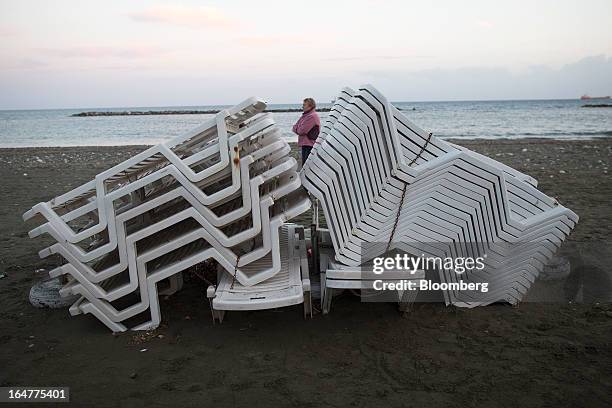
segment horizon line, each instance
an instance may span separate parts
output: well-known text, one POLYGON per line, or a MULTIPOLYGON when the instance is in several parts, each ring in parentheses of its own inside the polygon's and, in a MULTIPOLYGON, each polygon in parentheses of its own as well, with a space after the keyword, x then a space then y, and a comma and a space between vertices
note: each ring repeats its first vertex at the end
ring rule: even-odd
MULTIPOLYGON (((153 108, 153 109, 164 108, 184 108, 207 107, 230 107, 235 105, 229 104, 204 104, 200 105, 163 105, 149 106, 145 105, 121 106, 104 106, 82 107, 59 107, 37 108, 1 108, 0 112, 21 111, 35 111, 58 110, 83 110, 108 109, 153 108)), ((514 102, 537 101, 580 101, 580 97, 574 98, 544 98, 516 99, 512 98, 508 99, 458 99, 436 100, 417 100, 395 101, 390 101, 391 104, 406 103, 434 103, 457 102, 514 102)), ((277 105, 300 105, 300 102, 282 103, 267 103, 268 106, 277 105)), ((317 102, 318 105, 333 105, 333 102, 317 102)))

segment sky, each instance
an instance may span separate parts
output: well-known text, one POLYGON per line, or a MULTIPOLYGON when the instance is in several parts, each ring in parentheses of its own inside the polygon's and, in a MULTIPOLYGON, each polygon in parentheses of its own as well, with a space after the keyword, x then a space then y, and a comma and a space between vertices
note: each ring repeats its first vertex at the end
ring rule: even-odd
POLYGON ((254 95, 273 103, 298 103, 307 95, 328 103, 342 87, 371 83, 393 101, 574 98, 586 93, 594 96, 612 94, 612 0, 422 1, 392 0, 318 1, 144 1, 0 0, 0 109, 78 108, 85 107, 175 106, 232 104, 254 95))

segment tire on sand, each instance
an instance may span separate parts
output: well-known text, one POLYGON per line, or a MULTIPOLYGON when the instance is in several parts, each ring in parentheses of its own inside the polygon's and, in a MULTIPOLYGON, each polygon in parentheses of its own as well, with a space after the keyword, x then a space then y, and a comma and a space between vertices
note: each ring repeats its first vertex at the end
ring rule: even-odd
POLYGON ((29 297, 30 303, 37 308, 50 308, 55 309, 68 307, 74 303, 80 296, 75 295, 64 297, 60 296, 59 291, 63 286, 58 278, 48 280, 45 280, 35 283, 30 290, 29 297))

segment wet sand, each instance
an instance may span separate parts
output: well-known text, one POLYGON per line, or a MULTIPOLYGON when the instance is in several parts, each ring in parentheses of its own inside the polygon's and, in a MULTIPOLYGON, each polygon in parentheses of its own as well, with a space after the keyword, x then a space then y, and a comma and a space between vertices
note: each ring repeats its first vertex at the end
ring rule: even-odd
MULTIPOLYGON (((348 293, 335 300, 331 314, 303 321, 300 307, 258 312, 230 313, 224 324, 212 326, 204 285, 196 281, 188 282, 182 291, 162 302, 163 326, 148 334, 125 333, 113 337, 93 316, 70 317, 67 310, 35 310, 26 299, 37 269, 55 267, 58 258, 38 259, 37 252, 52 241, 46 238, 29 239, 20 215, 32 206, 73 188, 146 147, 108 147, 0 149, 0 177, 2 181, 0 247, 0 297, 0 386, 70 386, 74 406, 209 406, 368 406, 384 404, 391 406, 611 406, 612 375, 612 322, 610 256, 612 182, 609 174, 612 161, 612 139, 577 141, 456 141, 537 178, 540 189, 577 213, 582 218, 569 240, 584 257, 572 272, 579 287, 562 290, 585 303, 523 303, 517 308, 499 305, 469 310, 446 307, 441 304, 416 304, 412 312, 402 317, 391 304, 362 303, 348 293)), ((308 222, 308 215, 298 221, 308 222)))

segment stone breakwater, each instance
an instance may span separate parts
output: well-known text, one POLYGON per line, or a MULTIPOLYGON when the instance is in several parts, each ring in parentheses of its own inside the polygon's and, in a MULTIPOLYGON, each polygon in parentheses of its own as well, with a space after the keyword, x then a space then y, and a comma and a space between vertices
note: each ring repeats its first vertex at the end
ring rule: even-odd
MULTIPOLYGON (((156 115, 177 115, 200 114, 216 114, 220 110, 150 110, 148 111, 91 111, 72 114, 71 117, 86 117, 109 116, 133 116, 156 115)), ((264 112, 275 112, 279 113, 296 112, 300 112, 303 110, 295 108, 297 109, 268 109, 264 112)), ((316 110, 319 112, 329 112, 330 108, 321 108, 316 110)))

